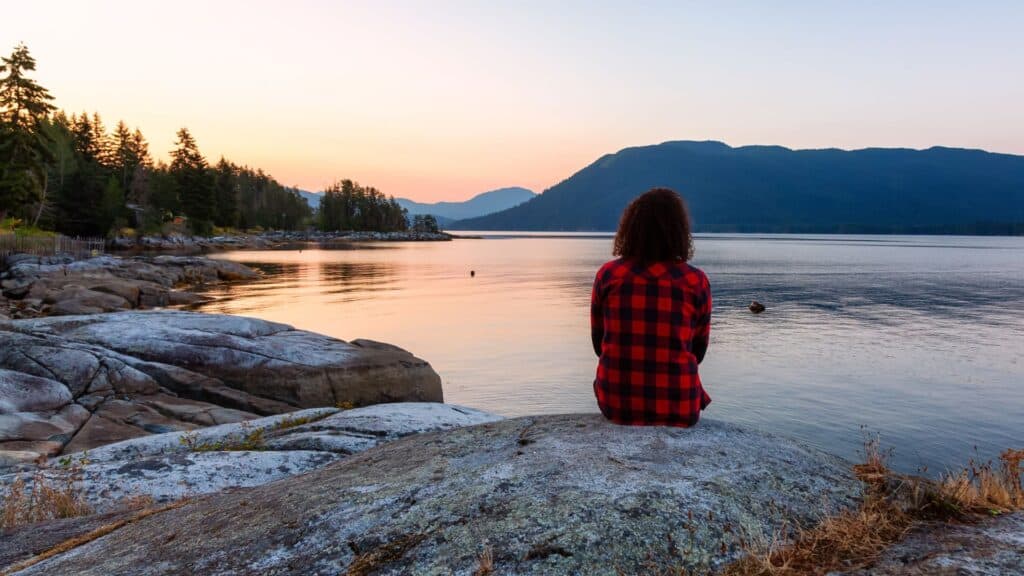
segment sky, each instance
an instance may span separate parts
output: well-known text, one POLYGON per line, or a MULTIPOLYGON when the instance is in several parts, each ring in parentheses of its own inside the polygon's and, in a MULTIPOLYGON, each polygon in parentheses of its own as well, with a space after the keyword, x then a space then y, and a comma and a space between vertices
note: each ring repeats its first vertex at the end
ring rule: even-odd
POLYGON ((673 140, 721 140, 731 145, 774 144, 795 148, 927 147, 940 145, 1024 154, 1024 2, 864 1, 575 2, 567 1, 203 1, 0 0, 0 52, 25 42, 38 62, 35 78, 53 93, 56 105, 70 112, 97 111, 111 127, 119 119, 143 131, 155 156, 166 158, 179 127, 189 127, 208 159, 226 158, 267 171, 282 183, 317 191, 338 178, 351 178, 391 194, 420 201, 461 200, 490 189, 521 185, 542 192, 605 154, 627 147, 673 140))

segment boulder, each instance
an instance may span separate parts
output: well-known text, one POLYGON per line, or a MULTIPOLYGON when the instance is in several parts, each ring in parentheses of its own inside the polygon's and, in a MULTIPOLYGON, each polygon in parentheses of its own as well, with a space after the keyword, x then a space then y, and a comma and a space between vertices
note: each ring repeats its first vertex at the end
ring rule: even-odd
POLYGON ((92 290, 81 286, 67 285, 59 289, 49 290, 43 298, 43 303, 51 305, 50 315, 69 315, 86 314, 124 310, 131 307, 128 301, 116 294, 92 290))
POLYGON ((384 574, 471 574, 479 568, 482 551, 490 550, 494 574, 620 574, 655 573, 676 569, 705 574, 740 556, 740 539, 769 538, 787 525, 815 523, 822 511, 854 505, 861 491, 846 462, 791 441, 706 419, 693 429, 615 426, 598 415, 565 415, 522 418, 411 436, 373 448, 314 471, 245 490, 224 491, 132 522, 107 535, 28 567, 18 574, 384 574))
POLYGON ((57 317, 0 322, 0 439, 0 450, 34 451, 44 455, 90 449, 129 438, 247 420, 260 416, 290 412, 299 408, 404 401, 443 401, 440 378, 426 362, 399 348, 387 346, 362 346, 256 319, 173 311, 156 311, 57 317), (69 421, 69 406, 77 407, 69 421))

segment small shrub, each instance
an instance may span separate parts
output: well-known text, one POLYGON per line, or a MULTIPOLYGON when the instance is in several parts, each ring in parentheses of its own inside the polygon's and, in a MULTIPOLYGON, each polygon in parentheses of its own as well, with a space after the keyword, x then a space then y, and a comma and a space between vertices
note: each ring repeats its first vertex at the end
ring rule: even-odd
POLYGON ((336 402, 335 407, 344 410, 350 410, 355 408, 356 406, 354 402, 345 400, 347 401, 340 401, 336 402))
POLYGON ((212 441, 200 441, 196 432, 188 432, 179 437, 179 443, 190 451, 195 452, 234 451, 251 451, 264 449, 264 429, 247 430, 243 423, 243 433, 239 435, 229 435, 220 440, 212 441))

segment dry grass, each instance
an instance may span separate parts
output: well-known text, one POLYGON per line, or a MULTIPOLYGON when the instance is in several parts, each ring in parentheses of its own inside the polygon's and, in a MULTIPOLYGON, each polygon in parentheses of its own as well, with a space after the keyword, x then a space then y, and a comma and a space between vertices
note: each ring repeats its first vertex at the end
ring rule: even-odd
POLYGON ((1021 463, 1024 459, 1024 450, 1007 450, 1001 456, 1001 466, 997 469, 991 463, 980 466, 971 465, 960 472, 949 474, 936 482, 917 477, 898 475, 888 468, 886 460, 890 453, 882 452, 877 437, 865 441, 864 462, 853 467, 857 476, 866 485, 865 496, 858 508, 828 515, 816 526, 808 529, 796 528, 792 539, 784 538, 785 528, 773 537, 771 542, 757 546, 744 544, 746 556, 724 568, 723 574, 730 576, 783 576, 822 575, 834 571, 869 567, 886 548, 897 542, 921 522, 929 520, 968 521, 980 514, 998 514, 1024 509, 1021 463))
POLYGON ((0 572, 0 576, 9 576, 54 556, 67 552, 113 532, 127 525, 152 515, 180 507, 186 504, 189 500, 184 499, 156 508, 146 508, 130 518, 119 520, 97 528, 86 534, 70 539, 31 558, 16 564, 7 567, 5 571, 0 572))
POLYGON ((378 571, 399 559, 422 542, 428 536, 424 534, 408 534, 376 547, 371 550, 358 554, 345 572, 345 576, 367 576, 378 571))
POLYGON ((912 518, 884 499, 869 498, 857 509, 844 511, 828 517, 811 529, 795 529, 796 535, 791 544, 779 544, 785 540, 777 534, 767 546, 747 551, 747 555, 727 567, 723 573, 729 576, 788 576, 824 574, 835 570, 862 567, 874 561, 883 550, 903 537, 912 525, 912 518))
POLYGON ((493 574, 494 571, 493 552, 491 545, 485 545, 479 559, 478 568, 473 572, 473 576, 487 576, 493 574))
POLYGON ((243 424, 244 432, 240 435, 230 435, 220 440, 212 441, 201 441, 196 433, 192 432, 185 433, 180 437, 179 442, 190 451, 195 452, 234 451, 251 451, 264 449, 264 429, 247 430, 243 424))
POLYGON ((954 503, 962 513, 985 514, 996 515, 1017 510, 1024 509, 1024 489, 1022 489, 1022 473, 1021 464, 1024 459, 1024 449, 1018 450, 1008 449, 1001 454, 999 468, 995 467, 991 462, 980 465, 971 462, 967 468, 958 472, 945 475, 938 483, 938 493, 947 501, 954 503))
POLYGON ((284 430, 292 428, 322 420, 331 415, 331 413, 324 413, 300 417, 290 416, 286 416, 279 421, 275 427, 275 430, 284 430))
POLYGON ((55 519, 76 517, 91 514, 92 509, 86 501, 75 484, 76 476, 69 472, 56 479, 49 478, 39 471, 32 478, 30 483, 19 477, 9 485, 4 493, 0 495, 0 529, 7 529, 22 525, 55 519))

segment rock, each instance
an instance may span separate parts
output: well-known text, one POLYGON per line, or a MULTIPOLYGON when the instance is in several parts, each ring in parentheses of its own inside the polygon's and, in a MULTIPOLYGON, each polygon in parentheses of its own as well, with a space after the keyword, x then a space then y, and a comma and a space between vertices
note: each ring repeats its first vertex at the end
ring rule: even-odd
POLYGON ((755 314, 759 314, 765 311, 767 307, 755 300, 750 303, 748 307, 751 312, 755 314))
POLYGON ((843 573, 852 576, 962 576, 1015 575, 1024 574, 1024 511, 972 524, 960 524, 954 525, 938 523, 919 527, 902 541, 886 550, 874 565, 866 569, 843 573))
POLYGON ((787 440, 705 419, 695 428, 619 427, 594 414, 519 418, 436 433, 419 434, 379 446, 312 472, 245 490, 225 491, 136 521, 108 535, 33 565, 18 574, 370 574, 473 574, 485 545, 491 547, 495 574, 637 574, 679 568, 701 573, 739 557, 739 538, 769 538, 786 521, 811 524, 823 510, 851 506, 860 495, 860 487, 845 462, 787 440))
POLYGON ((72 398, 69 389, 57 382, 31 375, 0 368, 0 414, 9 414, 21 412, 37 412, 57 410, 71 402, 72 398))
POLYGON ((131 305, 123 298, 117 295, 93 290, 78 286, 65 286, 59 289, 48 291, 44 297, 43 302, 51 305, 50 315, 70 315, 89 314, 129 309, 131 305))
POLYGON ((335 408, 312 409, 187 432, 177 432, 141 437, 103 446, 87 452, 70 454, 50 462, 49 468, 0 476, 0 486, 9 485, 18 477, 30 483, 38 473, 59 483, 73 464, 77 487, 94 511, 103 512, 117 510, 125 500, 146 496, 158 503, 234 488, 256 486, 319 468, 343 457, 413 434, 497 421, 501 417, 463 407, 429 403, 394 403, 345 411, 335 408))
POLYGON ((396 401, 443 401, 440 378, 426 362, 401 349, 385 345, 362 346, 256 319, 171 311, 53 317, 0 323, 0 441, 0 450, 37 451, 40 455, 83 450, 134 437, 240 421, 302 408, 345 404, 364 405, 396 401), (68 406, 77 406, 76 417, 68 421, 68 406))
POLYGON ((257 277, 258 273, 238 263, 194 257, 171 256, 123 258, 102 256, 79 261, 53 261, 47 258, 25 257, 15 259, 0 281, 4 296, 18 300, 42 301, 48 305, 44 310, 26 307, 21 309, 21 315, 28 317, 37 316, 45 312, 51 315, 90 314, 123 309, 162 307, 172 305, 190 305, 207 299, 205 297, 176 289, 189 286, 251 279, 257 277))
POLYGON ((30 558, 70 539, 83 536, 95 530, 129 518, 135 514, 131 510, 112 513, 54 520, 28 526, 6 530, 0 529, 0 567, 8 566, 30 558))

